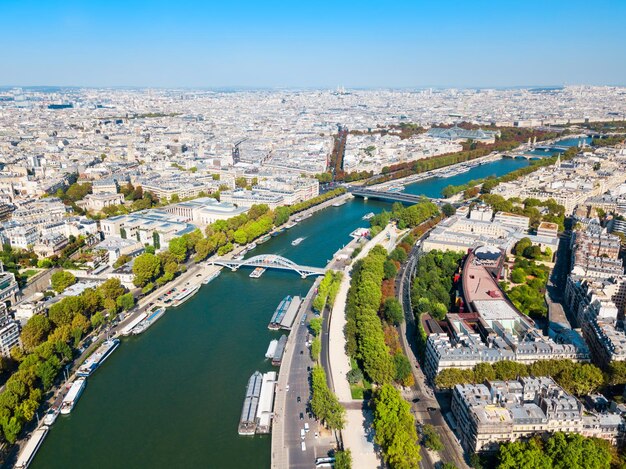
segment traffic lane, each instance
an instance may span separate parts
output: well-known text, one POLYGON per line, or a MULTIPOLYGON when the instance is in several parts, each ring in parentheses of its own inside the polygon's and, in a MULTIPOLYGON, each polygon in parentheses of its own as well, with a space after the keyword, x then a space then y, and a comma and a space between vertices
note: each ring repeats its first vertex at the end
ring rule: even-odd
POLYGON ((314 436, 316 429, 316 422, 308 416, 307 407, 310 400, 310 386, 309 377, 313 362, 311 358, 309 349, 306 345, 306 339, 308 335, 308 326, 298 323, 294 355, 289 376, 289 384, 287 412, 288 422, 287 426, 290 456, 290 468, 310 468, 316 457, 317 445, 314 436), (301 433, 305 423, 309 423, 309 432, 305 434, 305 442, 306 450, 302 451, 301 444, 302 440, 301 433))

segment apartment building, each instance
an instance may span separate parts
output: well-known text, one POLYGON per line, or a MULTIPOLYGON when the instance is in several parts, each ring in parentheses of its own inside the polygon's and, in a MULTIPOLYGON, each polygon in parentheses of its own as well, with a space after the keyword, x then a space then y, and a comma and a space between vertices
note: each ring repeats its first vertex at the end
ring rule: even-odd
POLYGON ((500 444, 558 431, 579 433, 585 436, 605 439, 613 443, 622 437, 625 429, 623 418, 620 414, 600 413, 584 409, 582 403, 565 391, 550 377, 525 377, 518 380, 504 381, 487 381, 482 384, 458 385, 454 387, 451 410, 457 425, 457 430, 462 447, 469 452, 496 451, 500 444))

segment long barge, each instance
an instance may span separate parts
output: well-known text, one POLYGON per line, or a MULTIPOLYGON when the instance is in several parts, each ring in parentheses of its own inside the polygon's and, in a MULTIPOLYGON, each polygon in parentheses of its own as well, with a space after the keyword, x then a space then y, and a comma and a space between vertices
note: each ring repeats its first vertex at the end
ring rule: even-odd
POLYGON ((272 365, 277 366, 281 366, 283 356, 285 351, 287 340, 287 335, 282 335, 279 340, 272 359, 272 365))
POLYGON ((60 413, 66 415, 70 413, 73 409, 76 403, 82 394, 86 384, 86 378, 78 378, 72 385, 63 400, 61 407, 60 413))
POLYGON ((88 377, 101 365, 120 344, 120 339, 115 338, 104 341, 100 346, 78 369, 76 374, 80 377, 88 377))
POLYGON ((303 301, 299 296, 294 296, 281 321, 280 322, 280 328, 283 329, 290 330, 292 326, 295 319, 297 313, 303 301))
POLYGON ((271 330, 276 330, 280 329, 280 325, 293 299, 290 295, 288 295, 280 302, 271 318, 268 328, 271 330))
POLYGON ((193 296, 199 289, 201 285, 195 285, 188 288, 184 288, 180 293, 173 298, 172 305, 175 306, 179 306, 193 296))
POLYGON ((19 455, 16 463, 14 467, 17 469, 26 469, 30 465, 47 434, 49 429, 47 425, 43 425, 35 430, 19 455))
POLYGON ((131 321, 122 329, 121 334, 121 335, 126 336, 130 335, 133 329, 147 317, 147 312, 143 312, 136 317, 136 318, 131 321))
POLYGON ((142 333, 146 330, 152 325, 159 319, 163 316, 166 311, 166 307, 161 307, 151 312, 142 322, 141 322, 132 330, 132 334, 137 335, 142 333))
POLYGON ((262 384, 262 375, 259 371, 255 371, 249 379, 246 390, 240 421, 238 428, 238 434, 246 436, 254 435, 256 430, 256 415, 258 407, 262 384))

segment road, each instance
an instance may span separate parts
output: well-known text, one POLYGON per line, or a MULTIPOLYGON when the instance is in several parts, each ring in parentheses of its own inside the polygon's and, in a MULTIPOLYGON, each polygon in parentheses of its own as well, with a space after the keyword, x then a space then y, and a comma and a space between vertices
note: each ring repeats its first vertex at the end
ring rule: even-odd
MULTIPOLYGON (((460 469, 468 467, 465 461, 463 451, 457 439, 443 417, 443 413, 449 411, 445 406, 443 409, 439 401, 445 402, 444 396, 438 400, 431 389, 427 386, 425 377, 419 365, 417 358, 418 351, 417 336, 418 332, 411 306, 410 293, 411 279, 420 254, 420 248, 422 241, 429 233, 425 233, 414 246, 406 263, 402 266, 397 278, 396 290, 405 314, 405 321, 401 326, 400 339, 405 353, 411 362, 415 385, 403 393, 404 397, 411 402, 411 410, 420 425, 427 424, 433 425, 441 438, 444 448, 439 454, 442 461, 451 463, 460 469)), ((436 468, 439 462, 430 452, 423 449, 421 466, 425 468, 436 468)))
POLYGON ((276 393, 272 434, 272 468, 312 468, 315 458, 325 456, 335 445, 335 439, 330 433, 321 429, 319 424, 307 409, 311 394, 309 374, 314 363, 311 357, 309 348, 306 344, 309 334, 308 323, 313 315, 311 306, 321 278, 317 278, 304 300, 294 321, 281 366, 276 393), (304 439, 306 450, 302 452, 301 441, 301 430, 306 422, 310 425, 304 439), (315 437, 316 431, 320 437, 315 437))

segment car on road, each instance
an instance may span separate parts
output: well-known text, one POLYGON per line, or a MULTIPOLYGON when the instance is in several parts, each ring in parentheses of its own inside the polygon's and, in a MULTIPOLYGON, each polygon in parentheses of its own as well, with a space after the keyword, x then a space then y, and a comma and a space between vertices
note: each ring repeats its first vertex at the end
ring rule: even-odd
POLYGON ((301 398, 299 395, 297 398, 297 402, 300 403, 301 402, 301 398))
POLYGON ((420 401, 420 398, 415 398, 411 400, 413 401, 411 402, 416 403, 420 401))
POLYGON ((306 435, 305 429, 300 429, 300 436, 302 440, 304 440, 306 435))
POLYGON ((286 392, 288 392, 290 388, 289 384, 287 384, 285 388, 286 392))
POLYGON ((427 407, 427 411, 432 412, 436 411, 437 409, 433 407, 427 407))
POLYGON ((298 414, 300 415, 300 420, 303 420, 304 418, 304 414, 302 413, 298 414))
POLYGON ((309 423, 307 422, 304 424, 304 428, 305 432, 309 432, 310 428, 309 427, 309 423))
POLYGON ((301 449, 302 451, 306 451, 306 445, 304 441, 302 441, 301 444, 301 449))

